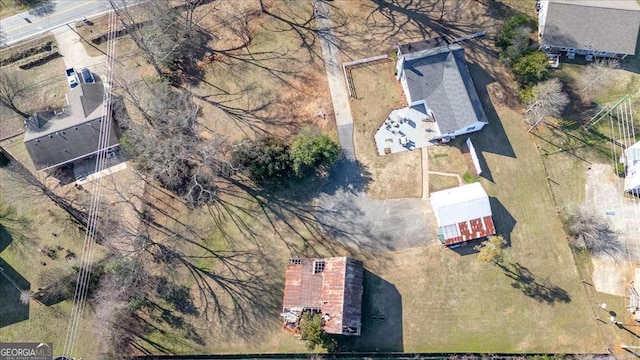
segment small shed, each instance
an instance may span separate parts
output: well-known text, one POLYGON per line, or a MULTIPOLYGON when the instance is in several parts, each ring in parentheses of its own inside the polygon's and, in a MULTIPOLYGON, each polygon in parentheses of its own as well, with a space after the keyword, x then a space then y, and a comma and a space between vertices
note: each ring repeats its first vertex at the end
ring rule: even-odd
POLYGON ((332 258, 311 258, 291 259, 286 270, 282 314, 285 321, 285 328, 295 327, 304 311, 311 311, 322 314, 324 321, 324 329, 327 334, 348 335, 361 335, 361 325, 363 286, 363 265, 362 261, 346 257, 334 257, 332 258))
POLYGON ((430 194, 430 200, 436 219, 438 226, 437 234, 439 239, 444 245, 449 246, 476 239, 493 235, 496 233, 493 221, 489 198, 487 194, 480 183, 474 183, 436 192, 430 194))

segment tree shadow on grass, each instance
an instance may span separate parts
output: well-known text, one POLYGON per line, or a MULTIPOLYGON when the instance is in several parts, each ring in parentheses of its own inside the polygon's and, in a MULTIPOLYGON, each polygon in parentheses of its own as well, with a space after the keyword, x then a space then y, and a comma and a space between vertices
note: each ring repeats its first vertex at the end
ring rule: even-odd
POLYGON ((0 272, 0 297, 2 304, 0 307, 0 328, 19 322, 29 319, 29 304, 22 303, 21 298, 21 291, 30 291, 30 283, 0 257, 0 268, 3 268, 0 272))
POLYGON ((26 4, 33 7, 27 12, 32 16, 43 17, 49 15, 55 12, 57 6, 56 2, 49 0, 29 0, 26 4))
POLYGON ((338 341, 340 351, 349 351, 370 352, 374 351, 393 352, 403 352, 403 315, 402 298, 395 285, 365 269, 364 274, 364 288, 362 308, 362 332, 360 336, 348 337, 341 337, 338 341))
POLYGON ((527 296, 541 303, 544 302, 552 306, 555 302, 568 303, 572 301, 569 295, 564 289, 552 284, 548 279, 537 280, 529 269, 517 262, 504 265, 499 263, 498 265, 504 272, 506 276, 514 280, 511 286, 522 291, 527 296))

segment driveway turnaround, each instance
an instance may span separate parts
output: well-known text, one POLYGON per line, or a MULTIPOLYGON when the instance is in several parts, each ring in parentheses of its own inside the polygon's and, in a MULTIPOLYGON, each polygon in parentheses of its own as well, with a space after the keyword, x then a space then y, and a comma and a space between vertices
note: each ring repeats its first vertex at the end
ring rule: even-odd
POLYGON ((366 192, 366 180, 362 177, 356 158, 353 137, 353 122, 338 49, 332 30, 328 7, 323 1, 313 1, 330 91, 336 119, 340 145, 344 154, 339 163, 332 171, 329 179, 320 192, 316 200, 316 215, 326 234, 350 246, 365 250, 378 252, 395 251, 437 243, 435 218, 427 200, 412 198, 377 200, 371 198, 366 192))

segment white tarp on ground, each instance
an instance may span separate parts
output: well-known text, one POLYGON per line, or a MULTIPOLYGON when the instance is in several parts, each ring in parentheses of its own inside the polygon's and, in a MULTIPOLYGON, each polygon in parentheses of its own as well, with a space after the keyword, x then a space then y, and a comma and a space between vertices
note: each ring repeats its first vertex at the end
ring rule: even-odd
POLYGON ((480 166, 479 160, 477 154, 473 145, 470 138, 466 139, 466 144, 468 148, 471 155, 474 166, 478 175, 481 174, 482 170, 480 166))

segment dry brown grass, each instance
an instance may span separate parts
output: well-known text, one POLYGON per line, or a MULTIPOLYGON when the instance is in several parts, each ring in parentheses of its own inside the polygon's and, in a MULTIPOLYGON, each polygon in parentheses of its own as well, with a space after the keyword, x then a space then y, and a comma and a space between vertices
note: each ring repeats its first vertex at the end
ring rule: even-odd
POLYGON ((459 144, 462 138, 460 140, 456 139, 455 143, 451 143, 441 146, 432 146, 428 148, 429 160, 429 170, 432 171, 444 172, 448 173, 457 174, 461 176, 469 170, 465 159, 459 148, 459 144))
POLYGON ((391 111, 398 108, 405 106, 400 85, 395 79, 390 62, 381 63, 351 70, 358 99, 351 99, 351 109, 354 121, 354 139, 357 159, 371 174, 372 180, 369 185, 368 192, 372 197, 378 199, 411 197, 420 197, 422 193, 422 176, 421 151, 411 151, 382 156, 378 155, 373 136, 391 111))
MULTIPOLYGON (((62 58, 58 57, 50 60, 40 65, 24 70, 14 66, 9 66, 3 67, 3 70, 16 71, 18 75, 30 86, 24 96, 20 97, 17 104, 19 108, 27 113, 49 109, 58 109, 64 106, 66 103, 65 95, 69 90, 64 72, 65 66, 62 58)), ((0 107, 0 139, 24 131, 23 118, 4 107, 0 107)))
POLYGON ((455 187, 459 185, 457 177, 433 174, 429 174, 429 193, 433 192, 447 189, 455 187))

